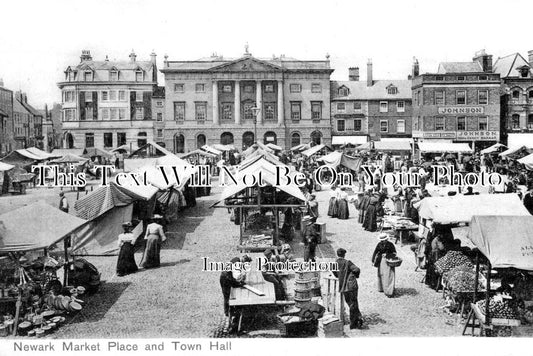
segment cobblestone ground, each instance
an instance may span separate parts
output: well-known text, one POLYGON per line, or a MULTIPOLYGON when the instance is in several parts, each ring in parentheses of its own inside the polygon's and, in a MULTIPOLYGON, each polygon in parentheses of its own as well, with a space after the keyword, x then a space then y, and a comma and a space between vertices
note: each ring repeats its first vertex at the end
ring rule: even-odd
MULTIPOLYGON (((117 337, 147 338, 154 337, 209 337, 222 319, 222 298, 217 273, 201 272, 202 257, 207 256, 218 261, 225 261, 237 255, 238 227, 230 222, 227 210, 209 208, 217 199, 221 188, 213 188, 212 196, 199 198, 196 207, 185 211, 169 229, 173 235, 165 244, 161 254, 162 267, 154 270, 141 270, 135 274, 117 278, 115 271, 116 257, 91 257, 87 258, 101 271, 104 282, 98 293, 88 299, 87 306, 68 324, 62 327, 53 336, 58 338, 117 337)), ((351 331, 346 328, 346 334, 351 337, 370 336, 459 336, 461 331, 454 318, 447 315, 439 307, 444 304, 442 295, 428 288, 421 282, 423 272, 416 272, 412 254, 407 245, 398 250, 405 262, 396 271, 397 298, 387 298, 375 289, 376 269, 371 265, 370 258, 377 241, 377 233, 364 232, 357 222, 355 208, 350 205, 350 220, 331 219, 326 215, 329 190, 316 193, 320 206, 320 220, 327 223, 328 242, 319 246, 318 257, 334 258, 334 250, 343 246, 348 252, 346 256, 361 268, 359 298, 361 311, 369 323, 367 329, 351 331)), ((28 203, 33 195, 57 205, 57 192, 51 189, 46 191, 33 190, 20 200, 9 200, 9 210, 28 203)), ((256 314, 257 329, 275 329, 271 312, 264 321, 256 314)), ((302 256, 302 247, 296 240, 293 244, 297 258, 302 256)), ((138 263, 141 258, 141 250, 135 255, 138 263)), ((76 193, 68 193, 69 199, 76 193)))

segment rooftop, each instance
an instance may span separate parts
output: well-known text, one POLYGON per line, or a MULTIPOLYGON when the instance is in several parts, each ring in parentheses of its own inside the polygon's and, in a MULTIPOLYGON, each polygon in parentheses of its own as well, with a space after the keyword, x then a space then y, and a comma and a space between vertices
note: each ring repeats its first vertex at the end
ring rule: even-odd
POLYGON ((477 62, 441 62, 439 66, 437 74, 461 73, 472 73, 483 72, 481 65, 477 62))
MULTIPOLYGON (((493 66, 493 72, 500 74, 500 78, 507 78, 511 77, 516 78, 521 78, 520 71, 517 69, 524 66, 531 68, 528 62, 518 53, 514 53, 497 59, 493 66)), ((529 78, 531 78, 531 74, 529 74, 529 78)))
POLYGON ((397 99, 406 100, 412 100, 411 81, 409 80, 374 80, 372 86, 367 86, 367 81, 331 81, 331 95, 332 99, 341 100, 379 100, 384 99, 393 100, 397 99), (338 88, 344 87, 348 88, 349 94, 346 96, 340 96, 338 88), (389 94, 389 87, 393 86, 397 88, 397 94, 389 94))

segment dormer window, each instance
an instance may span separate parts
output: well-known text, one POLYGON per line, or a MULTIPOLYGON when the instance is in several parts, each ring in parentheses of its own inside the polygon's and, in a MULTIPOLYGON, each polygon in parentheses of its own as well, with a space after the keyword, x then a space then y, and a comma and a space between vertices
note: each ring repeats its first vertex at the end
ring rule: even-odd
POLYGON ((338 89, 338 95, 342 97, 347 96, 349 95, 349 91, 348 88, 344 87, 342 87, 338 89))
POLYGON ((142 82, 144 78, 144 74, 142 70, 137 70, 135 73, 135 80, 138 82, 142 82))
POLYGON ((519 71, 520 75, 520 77, 525 78, 527 78, 529 74, 530 67, 526 65, 525 65, 518 68, 516 69, 519 71))
POLYGON ((109 80, 112 81, 118 81, 119 76, 119 72, 116 70, 111 70, 109 73, 109 80))
POLYGON ((393 86, 389 86, 388 88, 387 86, 387 94, 391 95, 395 95, 398 94, 398 90, 397 87, 393 86))
POLYGON ((84 73, 84 81, 92 81, 93 79, 93 72, 89 70, 86 70, 84 73))

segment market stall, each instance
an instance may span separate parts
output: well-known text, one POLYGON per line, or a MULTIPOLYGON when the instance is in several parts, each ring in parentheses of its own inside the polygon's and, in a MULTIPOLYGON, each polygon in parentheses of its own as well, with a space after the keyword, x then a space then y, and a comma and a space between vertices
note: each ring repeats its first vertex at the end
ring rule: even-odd
POLYGON ((313 146, 306 150, 300 153, 303 153, 301 154, 307 157, 310 157, 316 154, 322 153, 323 154, 327 151, 332 151, 332 149, 328 146, 324 144, 320 144, 313 146))
POLYGON ((0 326, 0 335, 15 334, 26 336, 42 336, 53 331, 68 315, 81 310, 83 302, 77 298, 86 288, 67 287, 67 283, 74 282, 69 277, 70 266, 74 263, 68 253, 69 236, 85 225, 86 221, 63 212, 41 201, 40 201, 0 215, 0 256, 4 256, 0 261, 0 307, 6 316, 0 326), (63 281, 57 274, 63 266, 63 281))
MULTIPOLYGON (((267 155, 259 155, 247 160, 241 165, 236 175, 237 184, 230 184, 223 191, 218 201, 212 207, 232 208, 233 219, 240 227, 240 235, 238 239, 238 248, 242 251, 253 251, 258 252, 278 246, 278 239, 280 235, 280 216, 284 209, 297 209, 304 206, 305 197, 300 189, 293 181, 289 184, 276 184, 276 167, 282 165, 278 161, 278 165, 273 164, 267 155), (262 175, 263 184, 248 185, 243 182, 243 177, 257 176, 262 175)), ((289 174, 294 175, 295 171, 289 174)))
POLYGON ((471 221, 468 236, 478 253, 476 260, 476 271, 482 271, 486 280, 486 285, 492 287, 486 289, 484 297, 478 300, 478 287, 476 282, 473 294, 472 310, 463 331, 463 335, 468 327, 472 327, 472 336, 476 327, 480 328, 480 334, 488 336, 495 335, 503 336, 520 335, 526 327, 531 333, 533 325, 533 216, 490 216, 474 216, 471 221), (492 280, 498 280, 499 289, 494 290, 492 280))

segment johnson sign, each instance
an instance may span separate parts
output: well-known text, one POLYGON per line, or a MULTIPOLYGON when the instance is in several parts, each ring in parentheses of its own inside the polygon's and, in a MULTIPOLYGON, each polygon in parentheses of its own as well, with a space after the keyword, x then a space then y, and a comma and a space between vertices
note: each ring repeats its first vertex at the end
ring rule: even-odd
POLYGON ((480 106, 475 107, 471 106, 450 106, 448 107, 438 107, 438 113, 441 114, 459 115, 466 114, 484 114, 484 107, 480 106))

